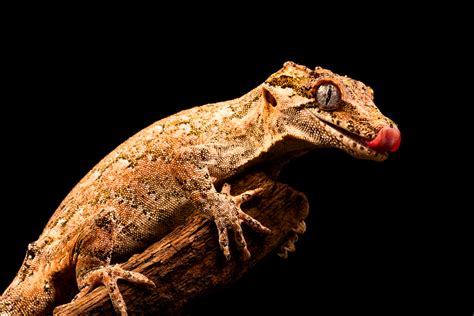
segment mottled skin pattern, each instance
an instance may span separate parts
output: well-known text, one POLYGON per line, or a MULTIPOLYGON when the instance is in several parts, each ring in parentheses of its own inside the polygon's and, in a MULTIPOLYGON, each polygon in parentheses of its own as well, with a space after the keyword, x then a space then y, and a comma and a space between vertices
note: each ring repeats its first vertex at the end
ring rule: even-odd
POLYGON ((117 278, 151 287, 155 285, 145 275, 123 270, 117 265, 162 237, 186 219, 195 210, 213 220, 217 225, 220 245, 225 257, 230 258, 228 230, 232 231, 243 259, 250 257, 241 228, 241 222, 264 234, 270 231, 240 210, 240 204, 260 191, 256 188, 238 196, 230 196, 230 189, 225 180, 258 164, 281 166, 284 161, 318 147, 337 147, 356 157, 383 161, 387 156, 386 152, 369 148, 366 144, 377 135, 382 128, 395 127, 393 122, 381 114, 374 104, 372 90, 362 83, 318 67, 314 70, 287 61, 282 69, 269 77, 266 82, 238 99, 188 109, 154 123, 126 141, 107 156, 88 173, 65 198, 49 221, 39 239, 29 245, 25 260, 16 277, 0 298, 1 315, 50 313, 56 305, 64 303, 65 284, 72 283, 73 290, 75 277, 81 297, 100 284, 107 287, 117 313, 126 314, 126 306, 117 286, 117 278), (332 85, 333 95, 321 94, 320 99, 316 97, 319 85, 332 85), (220 193, 215 187, 223 185, 220 193), (337 108, 327 110, 334 104, 337 108))

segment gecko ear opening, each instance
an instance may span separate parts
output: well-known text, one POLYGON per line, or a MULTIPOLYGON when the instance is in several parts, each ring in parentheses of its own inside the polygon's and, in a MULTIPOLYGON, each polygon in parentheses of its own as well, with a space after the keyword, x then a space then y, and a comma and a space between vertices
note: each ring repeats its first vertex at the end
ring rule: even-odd
POLYGON ((262 87, 262 93, 264 100, 267 104, 269 104, 273 107, 275 107, 277 104, 276 100, 271 93, 271 92, 264 87, 262 87))

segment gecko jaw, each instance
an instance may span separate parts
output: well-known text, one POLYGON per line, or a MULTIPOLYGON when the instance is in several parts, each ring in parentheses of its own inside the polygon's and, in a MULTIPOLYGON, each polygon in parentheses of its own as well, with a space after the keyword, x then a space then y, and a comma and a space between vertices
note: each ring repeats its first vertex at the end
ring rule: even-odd
POLYGON ((324 120, 325 125, 331 129, 330 133, 334 135, 334 134, 340 139, 351 155, 362 158, 374 160, 378 161, 382 161, 388 158, 388 151, 378 151, 369 147, 368 144, 371 140, 365 138, 360 135, 353 133, 345 129, 324 120))
POLYGON ((347 152, 351 155, 358 158, 373 160, 378 161, 382 161, 388 158, 388 152, 384 150, 377 151, 376 148, 371 148, 367 145, 374 139, 369 139, 336 125, 333 123, 318 116, 311 111, 309 111, 313 117, 317 118, 323 125, 325 130, 336 139, 337 139, 340 144, 340 148, 347 152))

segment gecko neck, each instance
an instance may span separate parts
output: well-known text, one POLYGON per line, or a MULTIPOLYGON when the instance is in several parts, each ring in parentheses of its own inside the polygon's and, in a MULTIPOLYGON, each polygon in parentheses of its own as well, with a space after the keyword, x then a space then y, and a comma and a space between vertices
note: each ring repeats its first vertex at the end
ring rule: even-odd
POLYGON ((281 157, 292 156, 292 152, 301 152, 304 146, 301 142, 288 136, 285 126, 282 122, 283 115, 264 99, 262 87, 258 87, 242 97, 222 104, 222 108, 227 107, 234 113, 219 129, 215 135, 210 135, 208 145, 214 148, 218 155, 216 163, 209 168, 212 175, 219 179, 224 179, 242 172, 255 165, 281 157))

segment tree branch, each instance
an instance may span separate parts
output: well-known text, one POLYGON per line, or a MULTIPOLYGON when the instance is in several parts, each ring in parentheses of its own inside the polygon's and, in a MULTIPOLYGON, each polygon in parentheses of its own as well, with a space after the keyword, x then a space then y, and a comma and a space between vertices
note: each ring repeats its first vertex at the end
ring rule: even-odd
MULTIPOLYGON (((199 216, 191 217, 185 225, 180 227, 164 238, 150 246, 142 253, 133 256, 121 267, 142 273, 154 281, 157 287, 153 290, 149 290, 122 282, 120 288, 130 313, 143 313, 178 314, 188 307, 201 295, 213 288, 234 282, 243 275, 265 256, 276 250, 285 258, 287 251, 294 251, 294 244, 298 234, 304 233, 304 220, 308 213, 308 204, 305 196, 288 186, 271 180, 262 173, 253 173, 240 178, 232 183, 232 195, 238 194, 248 189, 260 187, 265 189, 259 196, 244 204, 245 212, 256 218, 264 225, 272 230, 272 234, 267 236, 253 232, 245 227, 244 232, 252 257, 247 261, 240 260, 238 250, 231 242, 231 252, 233 256, 230 261, 226 261, 219 248, 216 228, 212 222, 199 216)), ((113 309, 107 293, 103 287, 99 287, 81 299, 55 310, 56 315, 82 314, 95 315, 113 314, 113 309)))

